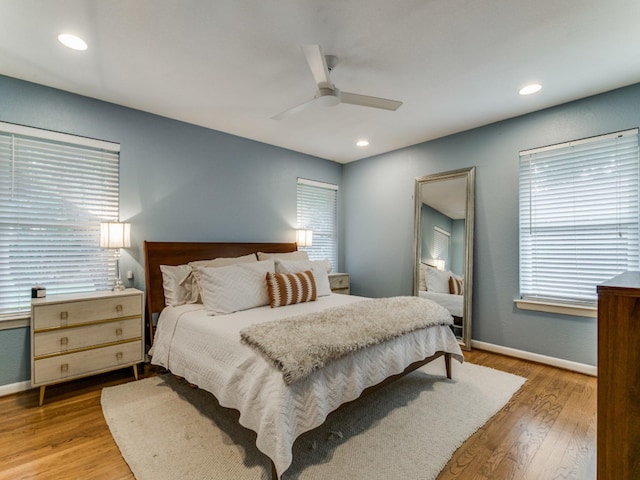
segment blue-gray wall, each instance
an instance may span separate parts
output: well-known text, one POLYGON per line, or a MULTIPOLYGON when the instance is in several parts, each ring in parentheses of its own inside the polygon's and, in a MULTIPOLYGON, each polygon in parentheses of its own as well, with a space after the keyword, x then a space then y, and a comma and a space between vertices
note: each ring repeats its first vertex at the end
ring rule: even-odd
MULTIPOLYGON (((25 125, 121 143, 120 168, 120 218, 132 223, 132 248, 122 252, 122 271, 133 270, 135 278, 133 286, 144 289, 142 241, 238 241, 295 242, 297 176, 340 185, 338 204, 344 203, 341 197, 342 168, 340 164, 138 111, 17 80, 0 76, 0 121, 25 125)), ((0 330, 0 387, 30 379, 28 328, 0 330)), ((343 240, 342 215, 339 211, 339 235, 343 240)), ((339 268, 344 264, 341 255, 339 268)))
POLYGON ((465 249, 464 251, 465 237, 465 219, 457 219, 453 221, 453 226, 451 240, 451 271, 458 276, 464 276, 464 257, 465 249))
POLYGON ((347 270, 352 276, 352 293, 368 296, 408 295, 412 293, 414 220, 414 180, 418 177, 472 166, 476 166, 475 247, 472 339, 595 366, 597 355, 596 319, 517 310, 513 302, 518 296, 518 172, 519 151, 532 148, 636 127, 640 126, 640 83, 629 87, 461 133, 345 165, 343 177, 346 232, 344 250, 347 270))
MULTIPOLYGON (((293 241, 296 218, 296 180, 298 176, 339 184, 340 269, 351 273, 352 293, 374 297, 411 294, 413 270, 414 181, 417 177, 476 165, 476 226, 473 339, 592 365, 596 364, 596 323, 593 319, 520 311, 512 304, 518 293, 518 154, 521 150, 640 126, 640 84, 346 165, 339 164, 103 102, 0 76, 0 120, 121 143, 121 218, 132 222, 133 247, 123 254, 123 271, 134 270, 135 278, 133 285, 143 289, 142 240, 241 241, 293 241)), ((29 379, 28 329, 0 330, 0 387, 29 379)))

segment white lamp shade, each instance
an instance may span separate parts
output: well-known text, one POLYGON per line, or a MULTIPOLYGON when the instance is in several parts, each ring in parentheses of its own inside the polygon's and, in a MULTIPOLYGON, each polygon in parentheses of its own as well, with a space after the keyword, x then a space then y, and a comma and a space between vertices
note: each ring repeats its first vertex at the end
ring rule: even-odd
POLYGON ((130 248, 130 223, 112 222, 99 224, 101 228, 100 237, 100 248, 130 248))
POLYGON ((296 229, 296 242, 299 247, 308 247, 312 246, 312 230, 308 229, 296 229))

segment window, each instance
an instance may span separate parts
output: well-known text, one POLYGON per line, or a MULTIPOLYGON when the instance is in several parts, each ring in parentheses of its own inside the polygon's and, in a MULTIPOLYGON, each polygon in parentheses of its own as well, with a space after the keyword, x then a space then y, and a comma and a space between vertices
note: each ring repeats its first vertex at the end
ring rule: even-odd
POLYGON ((334 269, 338 269, 337 236, 337 185, 330 184, 299 178, 297 186, 297 220, 299 228, 310 228, 313 234, 311 247, 301 247, 300 249, 308 252, 309 257, 314 260, 329 259, 334 269))
POLYGON ((451 239, 451 233, 436 226, 434 226, 433 233, 433 257, 436 261, 436 264, 439 270, 446 270, 449 266, 449 254, 451 239))
POLYGON ((112 286, 115 275, 114 251, 99 249, 100 221, 117 221, 119 208, 119 145, 105 142, 0 122, 0 320, 29 317, 32 286, 43 285, 52 294, 107 290, 112 286))
POLYGON ((638 129, 627 131, 526 151, 520 153, 520 293, 522 299, 568 305, 592 307, 596 305, 596 286, 611 277, 626 270, 639 269, 639 174, 638 129))

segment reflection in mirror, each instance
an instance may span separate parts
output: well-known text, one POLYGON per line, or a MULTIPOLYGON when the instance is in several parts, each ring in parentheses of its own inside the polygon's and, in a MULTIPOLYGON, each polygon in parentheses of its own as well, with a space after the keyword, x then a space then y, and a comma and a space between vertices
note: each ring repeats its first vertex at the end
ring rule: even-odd
POLYGON ((417 178, 415 188, 415 230, 414 295, 433 300, 447 308, 455 320, 452 330, 464 348, 470 350, 471 344, 473 254, 474 210, 474 183, 475 167, 417 178))

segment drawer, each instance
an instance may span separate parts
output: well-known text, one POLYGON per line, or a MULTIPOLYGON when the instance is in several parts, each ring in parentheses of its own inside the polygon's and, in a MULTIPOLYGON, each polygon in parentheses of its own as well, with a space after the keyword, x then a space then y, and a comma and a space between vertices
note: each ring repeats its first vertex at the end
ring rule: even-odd
POLYGON ((335 273, 333 274, 329 274, 329 278, 330 288, 332 293, 336 293, 350 295, 350 279, 349 274, 345 273, 335 273))
POLYGON ((142 340, 121 344, 41 359, 35 359, 32 381, 33 386, 67 380, 78 377, 128 366, 143 361, 142 348, 142 340))
POLYGON ((95 299, 72 302, 46 304, 34 306, 32 315, 33 327, 36 332, 44 329, 65 327, 98 321, 133 316, 142 316, 141 295, 132 295, 130 296, 120 296, 111 298, 95 299))
POLYGON ((350 295, 350 289, 348 288, 345 288, 341 289, 332 289, 331 292, 334 293, 339 294, 350 295))
POLYGON ((140 319, 133 319, 69 328, 38 332, 34 334, 33 356, 38 357, 44 355, 55 354, 92 346, 112 343, 128 339, 142 338, 142 325, 140 319))
POLYGON ((349 276, 345 274, 346 275, 329 275, 330 287, 332 290, 337 289, 345 289, 349 288, 349 276))

